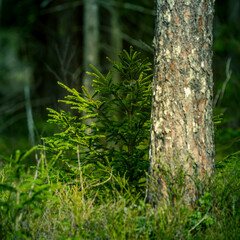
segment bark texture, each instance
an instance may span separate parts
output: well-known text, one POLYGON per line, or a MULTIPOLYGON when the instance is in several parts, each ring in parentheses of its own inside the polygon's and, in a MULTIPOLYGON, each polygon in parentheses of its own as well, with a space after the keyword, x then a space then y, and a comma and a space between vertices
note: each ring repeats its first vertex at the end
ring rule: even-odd
POLYGON ((148 202, 156 203, 164 199, 169 203, 174 200, 170 198, 171 192, 180 170, 184 172, 185 184, 185 188, 182 193, 184 201, 188 204, 194 203, 198 196, 197 184, 193 179, 203 181, 207 176, 211 176, 214 170, 214 134, 212 116, 213 85, 212 70, 212 28, 214 8, 214 0, 156 0, 156 7, 157 13, 154 44, 155 48, 155 71, 152 86, 152 108, 151 123, 152 121, 149 156, 150 160, 149 176, 147 195, 148 202))

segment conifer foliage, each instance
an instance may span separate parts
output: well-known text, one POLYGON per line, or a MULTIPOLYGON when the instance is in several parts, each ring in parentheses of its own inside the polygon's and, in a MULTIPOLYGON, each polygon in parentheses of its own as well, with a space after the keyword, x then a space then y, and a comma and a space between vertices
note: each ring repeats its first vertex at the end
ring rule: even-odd
POLYGON ((73 177, 77 164, 77 150, 79 154, 83 168, 83 172, 90 175, 95 173, 100 169, 111 170, 115 174, 126 177, 130 183, 137 187, 141 186, 140 182, 143 180, 148 167, 148 155, 151 105, 151 81, 152 73, 151 64, 148 59, 141 59, 140 54, 131 47, 129 51, 123 50, 119 57, 121 62, 114 62, 109 59, 113 66, 114 70, 109 72, 105 77, 96 67, 92 66, 93 72, 89 73, 93 78, 93 87, 95 91, 92 96, 83 85, 81 94, 75 88, 71 89, 62 83, 58 83, 69 92, 65 99, 60 101, 70 106, 71 111, 67 112, 62 110, 58 111, 49 108, 49 122, 56 124, 61 130, 52 137, 45 138, 46 145, 46 149, 54 155, 54 164, 59 166, 59 170, 66 172, 61 176, 68 176, 73 177), (118 71, 121 77, 120 83, 113 80, 113 71, 118 71))

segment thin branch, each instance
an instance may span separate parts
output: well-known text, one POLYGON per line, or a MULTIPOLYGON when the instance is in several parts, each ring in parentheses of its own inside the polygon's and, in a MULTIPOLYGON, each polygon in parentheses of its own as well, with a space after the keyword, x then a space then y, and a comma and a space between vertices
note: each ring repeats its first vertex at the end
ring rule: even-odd
MULTIPOLYGON (((97 0, 97 4, 98 2, 99 4, 107 9, 109 9, 109 5, 111 7, 121 8, 131 10, 133 11, 142 13, 147 15, 151 15, 155 16, 155 11, 152 9, 146 8, 142 6, 130 3, 129 2, 123 3, 117 1, 113 1, 111 2, 107 1, 97 0)), ((50 14, 66 10, 73 8, 79 7, 79 6, 83 5, 83 1, 79 0, 69 3, 66 3, 60 4, 56 6, 42 10, 41 13, 41 15, 50 14)))
POLYGON ((88 185, 88 189, 90 187, 94 187, 102 185, 109 181, 112 177, 112 170, 110 176, 107 180, 106 180, 102 182, 89 186, 88 185))
POLYGON ((49 72, 53 74, 57 80, 61 82, 62 80, 59 76, 50 66, 46 64, 46 66, 49 71, 49 72))
POLYGON ((203 218, 188 231, 191 232, 195 229, 207 218, 207 214, 205 214, 203 218))
POLYGON ((42 10, 40 14, 42 15, 49 14, 50 14, 63 11, 71 8, 75 8, 81 6, 83 3, 83 1, 78 0, 70 3, 66 3, 60 4, 56 6, 42 10))
POLYGON ((226 78, 222 86, 221 90, 218 90, 217 94, 214 100, 214 105, 215 107, 218 102, 218 106, 220 106, 224 95, 227 84, 231 78, 232 73, 232 69, 231 71, 230 68, 231 58, 228 58, 226 65, 226 69, 225 70, 226 74, 226 78))
POLYGON ((82 174, 81 165, 80 158, 79 149, 79 145, 77 145, 77 153, 78 163, 80 178, 81 189, 82 193, 81 196, 82 194, 82 200, 83 206, 85 209, 85 205, 84 192, 84 188, 82 174))
POLYGON ((146 8, 140 5, 133 4, 128 2, 120 2, 116 0, 114 1, 106 1, 108 2, 102 0, 98 0, 99 4, 100 4, 104 7, 108 9, 109 9, 109 6, 113 7, 126 9, 131 10, 133 11, 142 13, 147 15, 151 15, 155 16, 156 15, 154 9, 152 9, 146 8))
MULTIPOLYGON (((138 40, 133 38, 127 34, 122 32, 121 31, 120 36, 121 38, 132 45, 137 47, 145 51, 153 54, 154 52, 153 47, 152 47, 146 43, 141 40, 138 40)), ((101 26, 100 29, 108 33, 110 33, 112 31, 110 27, 105 26, 101 26)), ((107 50, 109 47, 110 46, 107 46, 107 50)))

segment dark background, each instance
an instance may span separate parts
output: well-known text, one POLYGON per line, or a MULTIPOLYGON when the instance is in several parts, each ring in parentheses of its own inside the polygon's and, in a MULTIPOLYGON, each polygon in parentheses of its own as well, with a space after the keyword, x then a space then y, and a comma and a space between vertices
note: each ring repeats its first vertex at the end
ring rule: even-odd
MULTIPOLYGON (((46 107, 59 108, 58 99, 63 97, 65 93, 57 84, 59 77, 67 85, 80 89, 82 77, 85 71, 83 67, 84 33, 83 22, 83 0, 0 0, 0 155, 9 155, 17 149, 27 149, 33 144, 41 144, 41 137, 53 134, 54 130, 52 126, 46 123, 47 117, 46 107), (25 107, 31 103, 32 114, 34 123, 34 142, 29 139, 28 119, 25 107), (28 101, 24 88, 30 89, 31 101, 28 101)), ((215 115, 222 113, 222 123, 217 127, 216 136, 216 144, 217 158, 223 157, 230 153, 239 149, 240 131, 240 26, 240 0, 217 0, 215 7, 214 32, 214 57, 213 61, 214 79, 215 115), (228 65, 230 70, 225 71, 228 65)), ((154 1, 144 0, 98 0, 99 14, 99 30, 100 34, 99 47, 100 69, 105 74, 109 69, 109 64, 105 56, 114 57, 115 46, 111 39, 113 30, 111 12, 115 11, 119 17, 116 27, 120 32, 120 42, 123 48, 128 49, 130 45, 141 52, 152 60, 153 56, 152 41, 154 33, 154 1)))

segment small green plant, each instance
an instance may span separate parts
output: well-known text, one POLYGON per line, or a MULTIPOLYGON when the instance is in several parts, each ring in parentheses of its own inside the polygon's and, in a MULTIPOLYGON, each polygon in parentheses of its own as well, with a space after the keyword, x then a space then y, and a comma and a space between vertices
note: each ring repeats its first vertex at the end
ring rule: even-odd
POLYGON ((22 154, 20 150, 16 151, 15 155, 8 157, 3 157, 3 166, 0 172, 0 239, 12 239, 16 237, 23 239, 24 234, 28 234, 21 225, 25 220, 30 212, 34 211, 36 215, 39 215, 41 211, 41 204, 43 200, 52 199, 48 197, 50 196, 49 191, 50 186, 43 184, 43 181, 32 175, 30 172, 29 166, 27 166, 26 159, 31 154, 37 149, 37 145, 29 150, 22 154), (10 232, 12 238, 9 237, 10 232))
POLYGON ((211 194, 207 192, 199 199, 198 206, 192 213, 191 216, 191 224, 192 226, 189 232, 198 231, 202 228, 205 228, 210 226, 214 224, 214 219, 211 215, 210 211, 212 207, 211 196, 211 194))
POLYGON ((82 85, 82 94, 75 89, 70 89, 65 84, 58 83, 70 93, 62 102, 70 106, 72 113, 61 110, 59 112, 49 108, 49 122, 55 124, 59 127, 60 132, 55 134, 54 137, 45 138, 47 150, 56 156, 60 154, 62 162, 58 165, 62 172, 66 172, 62 176, 68 181, 67 177, 76 176, 77 165, 76 153, 78 147, 84 173, 88 175, 99 173, 101 179, 105 177, 104 170, 108 175, 111 168, 114 174, 119 174, 126 177, 133 186, 138 187, 145 181, 145 172, 148 168, 148 155, 150 120, 151 98, 151 80, 152 74, 151 63, 146 59, 139 58, 140 53, 130 48, 129 52, 124 50, 120 55, 120 62, 118 63, 110 60, 114 68, 120 75, 121 81, 115 82, 113 78, 113 71, 111 71, 105 76, 97 69, 93 66, 91 66, 94 72, 89 74, 93 77, 93 83, 94 92, 91 96, 86 88, 82 85))

